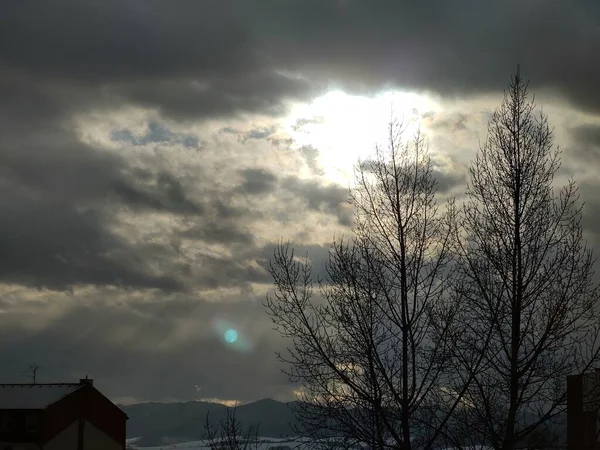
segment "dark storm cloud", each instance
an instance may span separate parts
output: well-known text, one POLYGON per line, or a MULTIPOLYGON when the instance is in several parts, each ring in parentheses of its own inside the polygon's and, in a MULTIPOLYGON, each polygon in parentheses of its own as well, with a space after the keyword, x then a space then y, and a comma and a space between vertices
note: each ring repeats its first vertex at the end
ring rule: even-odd
POLYGON ((179 78, 161 80, 139 81, 135 83, 122 83, 108 91, 117 98, 136 104, 157 109, 166 116, 181 120, 192 118, 215 118, 229 116, 235 113, 256 112, 272 116, 280 116, 287 110, 282 100, 307 98, 312 89, 306 81, 300 80, 266 69, 262 69, 251 73, 241 73, 237 76, 213 78, 206 79, 201 77, 179 78))
POLYGON ((197 286, 202 289, 235 288, 240 288, 243 292, 251 291, 251 283, 259 283, 263 284, 271 282, 272 280, 269 274, 261 268, 253 265, 254 255, 248 255, 246 259, 242 259, 241 255, 236 254, 232 257, 222 257, 209 255, 200 257, 196 260, 197 270, 195 274, 197 286))
POLYGON ((438 194, 447 194, 451 193, 455 189, 459 188, 464 188, 466 185, 466 173, 447 172, 439 170, 434 170, 434 177, 437 183, 436 187, 438 194))
MULTIPOLYGON (((595 179, 578 182, 581 195, 581 200, 585 203, 583 211, 583 225, 584 229, 591 237, 593 246, 597 247, 596 256, 600 250, 600 199, 598 195, 600 188, 599 183, 595 179)), ((600 154, 596 154, 596 159, 595 164, 597 164, 600 158, 600 154)))
POLYGON ((600 125, 582 125, 571 129, 571 134, 574 139, 576 144, 580 145, 598 147, 600 147, 600 125))
POLYGON ((40 288, 65 289, 76 284, 117 285, 175 290, 182 289, 181 284, 170 275, 156 275, 149 271, 146 262, 137 256, 135 248, 109 232, 100 213, 91 208, 87 210, 79 210, 67 204, 24 197, 3 189, 0 198, 0 209, 3 219, 0 223, 0 280, 40 288))
MULTIPOLYGON (((561 146, 564 150, 572 155, 572 160, 571 164, 588 164, 591 166, 600 164, 600 126, 593 124, 586 124, 570 128, 569 132, 572 142, 568 142, 566 146, 561 146)), ((565 167, 568 169, 569 165, 565 167)))
MULTIPOLYGON (((434 155, 431 159, 433 168, 432 172, 432 176, 436 183, 436 191, 438 195, 441 195, 453 193, 460 193, 461 188, 466 187, 466 168, 457 164, 458 171, 447 168, 443 161, 438 161, 434 155)), ((366 160, 361 162, 361 166, 365 173, 373 173, 373 169, 377 162, 373 160, 366 160)))
POLYGON ((204 221, 200 224, 197 224, 187 229, 180 234, 180 237, 207 242, 233 245, 237 244, 250 245, 254 243, 254 236, 235 223, 215 220, 208 222, 204 221))
MULTIPOLYGON (((216 397, 249 400, 290 392, 272 355, 279 342, 255 330, 251 353, 237 353, 224 346, 212 328, 213 320, 224 318, 241 327, 268 327, 259 301, 228 304, 181 296, 174 299, 168 292, 236 287, 239 300, 255 300, 251 283, 269 284, 268 261, 274 245, 260 246, 247 225, 268 213, 234 203, 236 197, 256 201, 271 193, 280 196, 281 222, 301 212, 331 214, 344 226, 352 222, 345 188, 254 169, 243 172, 240 187, 224 192, 212 186, 213 180, 198 175, 195 183, 164 167, 136 168, 125 147, 175 145, 186 148, 203 147, 198 136, 174 131, 156 119, 140 137, 122 125, 111 136, 124 151, 118 154, 83 144, 68 120, 80 113, 113 110, 133 103, 178 120, 225 118, 246 113, 280 115, 286 111, 286 100, 306 100, 333 87, 366 94, 388 87, 425 90, 449 96, 502 90, 519 61, 536 90, 546 87, 557 91, 581 108, 600 112, 600 31, 596 25, 598 1, 562 2, 555 0, 488 2, 475 1, 392 3, 310 0, 252 2, 216 0, 166 2, 158 0, 124 0, 42 2, 8 0, 0 4, 0 232, 0 279, 10 283, 60 290, 83 284, 119 286, 120 306, 83 305, 44 327, 27 329, 22 326, 45 312, 55 292, 39 292, 35 300, 18 299, 32 309, 18 313, 6 298, 0 299, 0 356, 5 374, 18 374, 33 361, 43 366, 48 381, 76 378, 88 372, 109 395, 149 399, 216 397), (141 215, 154 211, 186 225, 161 235, 164 242, 141 242, 116 235, 113 229, 121 206, 141 215), (229 254, 219 256, 204 250, 209 246, 227 246, 229 254), (198 334, 168 344, 169 339, 186 329, 198 334), (133 289, 161 288, 155 299, 148 295, 133 289), (190 250, 203 254, 192 259, 185 256, 190 250), (191 249, 182 242, 194 241, 191 249)), ((223 128, 245 142, 264 140, 283 150, 292 143, 268 127, 239 131, 223 128)), ((317 271, 322 270, 328 254, 328 246, 295 246, 299 255, 307 249, 317 271)), ((449 192, 460 180, 454 174, 438 173, 440 192, 449 192)), ((301 152, 315 173, 319 173, 315 149, 306 146, 301 152)), ((593 145, 596 134, 592 128, 578 131, 580 137, 593 145)), ((582 186, 583 194, 593 200, 595 186, 582 186)), ((595 232, 594 207, 585 226, 595 232)), ((458 130, 465 121, 457 120, 446 125, 458 130)), ((300 120, 295 126, 297 131, 311 124, 300 120)), ((112 299, 114 292, 105 291, 101 297, 112 299)), ((83 293, 72 301, 86 302, 83 293)))
MULTIPOLYGON (((0 279, 29 286, 65 289, 79 284, 110 285, 178 290, 184 289, 175 265, 168 271, 157 273, 149 263, 154 259, 147 246, 129 242, 112 231, 115 220, 114 213, 122 206, 175 213, 197 215, 203 212, 202 206, 188 197, 180 181, 165 169, 155 173, 133 168, 119 155, 82 143, 77 135, 63 123, 70 109, 59 98, 41 88, 28 91, 23 83, 15 82, 13 93, 6 96, 0 104, 0 213, 4 218, 0 227, 0 279)), ((9 87, 0 83, 0 92, 11 93, 9 87)))
MULTIPOLYGON (((106 202, 119 190, 133 189, 137 182, 135 177, 122 171, 126 165, 122 158, 84 144, 62 123, 67 109, 59 98, 41 89, 28 90, 24 84, 16 82, 12 90, 0 82, 0 91, 8 94, 0 104, 0 214, 3 218, 0 225, 0 279, 12 283, 55 289, 67 289, 77 284, 110 285, 178 290, 184 289, 176 274, 155 273, 141 256, 138 247, 111 232, 113 217, 106 209, 106 202)), ((176 183, 163 174, 161 197, 175 206, 182 204, 176 183)))
POLYGON ((242 184, 238 187, 238 191, 252 195, 256 195, 273 192, 277 187, 277 177, 272 173, 264 169, 245 169, 242 173, 244 180, 242 184))
MULTIPOLYGON (((265 279, 264 274, 249 266, 246 260, 229 260, 213 257, 190 261, 181 258, 182 248, 176 239, 187 238, 205 244, 241 242, 252 248, 253 237, 245 228, 245 220, 256 218, 256 213, 233 205, 210 186, 212 182, 199 174, 193 179, 178 176, 165 167, 143 168, 125 152, 109 152, 81 142, 75 131, 64 125, 74 106, 68 102, 77 96, 63 98, 44 84, 31 83, 32 89, 28 90, 29 80, 14 79, 13 89, 0 78, 0 91, 7 94, 0 105, 0 214, 5 218, 0 227, 0 279, 19 284, 60 290, 83 284, 162 289, 166 291, 187 289, 195 284, 205 288, 246 286, 252 281, 265 279), (115 214, 124 210, 131 213, 159 212, 172 215, 173 219, 190 220, 187 231, 171 236, 166 232, 163 240, 154 242, 131 241, 126 237, 114 235, 113 226, 119 222, 115 214), (204 196, 191 195, 198 187, 204 196), (202 267, 194 271, 195 264, 202 267)), ((136 136, 124 129, 117 130, 116 137, 121 139, 124 147, 157 143, 163 146, 193 144, 193 135, 174 132, 159 122, 150 122, 144 135, 136 136)))
POLYGON ((88 4, 73 0, 60 1, 61 5, 27 1, 6 1, 2 7, 0 34, 0 53, 4 61, 35 73, 42 73, 52 77, 69 79, 80 82, 99 82, 169 76, 197 71, 222 75, 236 73, 242 69, 261 66, 256 50, 256 40, 251 31, 230 8, 225 2, 210 0, 201 3, 185 0, 176 7, 154 0, 135 0, 131 1, 107 0, 97 4, 88 4))
POLYGON ((128 1, 108 0, 97 5, 85 5, 77 1, 65 0, 62 7, 45 3, 15 2, 3 4, 0 16, 0 61, 4 69, 0 77, 6 77, 6 71, 20 78, 28 77, 31 87, 65 95, 64 105, 74 108, 102 103, 117 105, 124 101, 158 109, 164 114, 178 119, 215 117, 240 112, 255 112, 276 115, 284 111, 282 101, 287 98, 305 98, 312 89, 307 82, 280 72, 278 65, 271 64, 272 57, 261 50, 261 38, 236 8, 219 1, 195 2, 182 2, 176 8, 157 1, 128 1), (82 98, 72 98, 76 91, 82 98))
POLYGON ((184 188, 179 180, 171 174, 164 171, 154 174, 144 173, 144 178, 151 178, 152 183, 138 186, 133 185, 134 180, 124 181, 122 180, 115 182, 114 191, 121 201, 129 206, 138 207, 159 211, 187 214, 193 214, 197 215, 202 213, 204 209, 201 205, 189 199, 184 188))
POLYGON ((34 361, 42 367, 39 374, 39 381, 74 380, 87 374, 95 379, 102 392, 112 397, 129 397, 140 401, 155 400, 177 400, 186 401, 203 397, 215 397, 246 401, 289 394, 290 387, 274 357, 275 345, 269 338, 270 324, 264 315, 261 301, 221 304, 182 296, 157 299, 152 298, 127 302, 127 306, 112 306, 100 302, 74 307, 59 319, 40 329, 26 331, 14 325, 27 318, 27 311, 10 311, 0 319, 0 337, 3 343, 0 353, 3 363, 3 375, 9 381, 20 381, 23 371, 34 361), (214 327, 218 320, 223 320, 237 328, 240 334, 250 342, 248 352, 238 351, 224 343, 218 329, 214 327), (176 338, 184 326, 189 331, 187 335, 176 338), (169 343, 175 336, 177 345, 169 343))
MULTIPOLYGON (((302 258, 308 257, 309 261, 313 268, 313 275, 317 278, 326 276, 326 268, 329 258, 331 247, 331 243, 322 245, 316 244, 304 244, 283 240, 279 242, 272 242, 265 245, 259 249, 255 249, 256 260, 267 272, 270 266, 270 262, 276 249, 282 244, 289 247, 290 250, 293 250, 295 256, 302 258)), ((337 236, 338 239, 345 238, 344 236, 337 236)))
POLYGON ((352 222, 352 211, 348 206, 349 193, 348 189, 335 184, 323 185, 312 180, 304 180, 294 176, 290 176, 281 180, 281 188, 293 193, 303 200, 309 210, 335 215, 341 225, 349 226, 352 222))
POLYGON ((341 225, 350 225, 352 219, 351 210, 348 206, 349 190, 336 184, 323 184, 320 180, 304 179, 294 176, 279 177, 270 171, 263 169, 246 169, 240 172, 244 180, 234 191, 253 196, 261 196, 267 194, 280 193, 284 195, 291 195, 310 211, 318 212, 336 216, 341 225))
POLYGON ((465 0, 446 3, 375 3, 328 1, 257 2, 235 1, 178 2, 176 6, 165 2, 133 0, 125 1, 108 0, 98 4, 65 0, 63 8, 48 3, 12 2, 3 4, 0 32, 0 59, 4 66, 34 76, 39 81, 58 82, 89 91, 88 100, 105 95, 154 107, 174 117, 213 117, 238 111, 260 111, 270 114, 281 114, 283 98, 306 98, 327 84, 370 93, 386 85, 434 91, 447 96, 501 90, 519 61, 537 88, 555 88, 581 107, 600 112, 600 61, 600 32, 594 20, 600 13, 600 3, 590 0, 572 3, 536 0, 528 2, 480 2, 465 0), (288 73, 303 73, 307 78, 297 78, 288 73))
POLYGON ((278 39, 269 40, 270 49, 295 69, 318 76, 327 76, 341 86, 360 91, 375 91, 386 85, 421 89, 449 96, 498 90, 505 86, 517 63, 522 63, 526 78, 531 78, 537 87, 555 87, 580 107, 600 111, 600 87, 595 80, 600 76, 600 63, 595 56, 600 50, 600 32, 594 19, 600 15, 600 4, 592 0, 570 3, 536 0, 525 3, 516 1, 498 2, 478 2, 470 0, 443 3, 421 2, 408 5, 402 2, 384 3, 304 1, 276 9, 277 21, 267 17, 256 25, 271 31, 278 39))

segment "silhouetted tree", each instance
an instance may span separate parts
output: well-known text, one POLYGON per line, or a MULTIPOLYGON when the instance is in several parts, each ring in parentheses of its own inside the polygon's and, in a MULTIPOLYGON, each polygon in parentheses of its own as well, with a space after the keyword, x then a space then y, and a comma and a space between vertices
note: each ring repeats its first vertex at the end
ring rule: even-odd
POLYGON ((489 122, 487 141, 478 152, 470 168, 471 180, 461 218, 459 272, 461 276, 456 291, 461 298, 461 307, 456 332, 455 362, 458 374, 474 379, 462 400, 465 407, 455 409, 456 430, 496 449, 511 450, 540 437, 540 427, 551 422, 566 406, 566 375, 584 372, 598 363, 600 330, 599 291, 592 279, 594 260, 583 239, 581 221, 582 209, 576 184, 569 180, 561 190, 555 190, 554 178, 560 165, 560 153, 552 148, 552 134, 545 114, 536 114, 534 100, 528 101, 527 85, 517 69, 502 103, 489 122), (474 371, 470 365, 473 358, 482 358, 484 363, 474 371))
POLYGON ((258 427, 250 427, 244 431, 242 424, 236 417, 236 406, 226 409, 226 416, 220 420, 218 426, 210 422, 210 417, 208 412, 205 421, 203 439, 207 441, 211 449, 216 450, 258 450, 259 446, 258 427))
POLYGON ((274 296, 267 296, 266 307, 278 332, 291 342, 289 352, 278 355, 290 368, 287 374, 301 385, 296 412, 303 431, 316 438, 337 437, 336 445, 345 449, 364 443, 371 448, 429 448, 434 444, 459 398, 446 396, 440 385, 458 392, 447 372, 452 343, 452 326, 457 306, 447 290, 452 273, 452 239, 455 235, 455 209, 452 202, 441 212, 437 205, 433 163, 419 134, 409 144, 402 141, 402 127, 391 123, 387 149, 378 148, 374 159, 358 164, 356 171, 357 187, 351 191, 350 200, 356 211, 352 239, 333 242, 324 279, 314 279, 309 258, 297 258, 289 245, 281 244, 276 250, 270 265, 275 287, 274 296), (451 405, 446 415, 440 415, 435 407, 442 400, 451 405), (317 281, 318 293, 312 292, 317 281))

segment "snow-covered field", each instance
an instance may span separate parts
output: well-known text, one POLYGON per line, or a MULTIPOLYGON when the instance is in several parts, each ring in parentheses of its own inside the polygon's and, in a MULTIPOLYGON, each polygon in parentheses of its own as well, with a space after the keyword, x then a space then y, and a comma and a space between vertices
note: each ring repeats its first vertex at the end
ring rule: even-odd
MULTIPOLYGON (((127 445, 138 450, 185 450, 190 449, 207 450, 211 450, 209 444, 206 440, 201 440, 186 442, 175 444, 165 444, 160 446, 146 447, 138 447, 136 444, 138 438, 133 438, 126 441, 127 445)), ((289 438, 259 438, 258 450, 267 450, 276 447, 282 447, 284 446, 292 448, 292 449, 300 445, 304 442, 303 438, 298 437, 296 438, 293 437, 289 438)), ((252 449, 254 450, 254 445, 251 445, 252 449)))
MULTIPOLYGON (((145 447, 140 447, 136 446, 136 443, 139 438, 127 439, 127 445, 137 450, 186 450, 190 449, 211 450, 210 446, 206 440, 201 440, 186 442, 175 444, 165 444, 161 446, 145 447)), ((305 438, 299 437, 294 437, 290 438, 259 438, 259 443, 258 450, 267 450, 276 447, 288 447, 292 449, 298 447, 307 442, 305 438)), ((494 450, 490 447, 482 446, 471 446, 467 447, 463 447, 463 450, 494 450)), ((255 450, 254 445, 251 445, 252 450, 255 450)), ((443 450, 453 450, 451 449, 440 449, 443 450)))

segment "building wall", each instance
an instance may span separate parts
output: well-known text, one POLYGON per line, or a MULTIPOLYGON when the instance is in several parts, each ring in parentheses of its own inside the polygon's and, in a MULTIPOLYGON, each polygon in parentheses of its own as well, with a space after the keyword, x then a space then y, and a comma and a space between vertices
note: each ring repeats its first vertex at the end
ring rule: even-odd
POLYGON ((88 388, 81 391, 85 396, 83 403, 82 416, 90 423, 110 437, 115 441, 121 444, 121 448, 125 447, 127 415, 97 390, 90 385, 88 388))
POLYGON ((84 385, 69 395, 49 406, 44 412, 42 434, 42 442, 49 442, 57 431, 61 430, 81 418, 86 419, 86 424, 92 424, 97 429, 101 430, 115 442, 121 443, 120 449, 125 447, 126 431, 126 423, 127 415, 91 385, 84 385))
MULTIPOLYGON (((123 446, 97 428, 88 421, 84 421, 83 433, 83 450, 123 450, 123 446)), ((43 450, 77 450, 78 442, 79 421, 75 421, 43 446, 43 450)), ((26 443, 22 443, 0 442, 0 449, 4 450, 5 446, 10 446, 11 450, 41 450, 36 444, 26 443)))
POLYGON ((0 449, 3 449, 7 447, 12 449, 10 450, 39 450, 39 448, 36 444, 22 443, 0 442, 0 449))
MULTIPOLYGON (((598 411, 588 407, 589 401, 587 390, 584 387, 585 376, 589 374, 577 375, 567 377, 567 450, 600 450, 600 444, 597 439, 598 411)), ((600 375, 600 371, 593 375, 600 375)))
POLYGON ((62 431, 56 435, 49 441, 43 446, 43 450, 76 450, 78 442, 78 421, 74 421, 74 422, 62 431))
POLYGON ((84 438, 84 450, 123 450, 123 446, 107 435, 90 423, 86 421, 85 425, 84 438))
POLYGON ((13 450, 38 450, 41 448, 35 443, 46 443, 43 448, 51 450, 79 450, 83 449, 98 450, 125 449, 127 415, 101 393, 93 387, 93 380, 81 379, 79 384, 69 384, 71 391, 59 399, 56 399, 45 408, 33 410, 0 409, 0 450, 8 449, 13 450))
POLYGON ((38 436, 40 416, 40 412, 35 410, 7 410, 0 410, 0 442, 35 442, 38 436))

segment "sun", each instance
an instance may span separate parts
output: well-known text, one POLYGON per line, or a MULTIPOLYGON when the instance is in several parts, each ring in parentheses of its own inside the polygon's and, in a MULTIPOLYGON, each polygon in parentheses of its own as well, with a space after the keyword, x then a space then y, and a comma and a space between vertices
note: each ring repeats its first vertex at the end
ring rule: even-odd
POLYGON ((287 131, 299 146, 313 146, 319 153, 319 162, 325 172, 325 176, 333 182, 345 185, 352 184, 354 166, 359 158, 364 159, 373 154, 376 144, 385 145, 390 119, 398 120, 404 124, 407 139, 411 137, 418 129, 421 116, 426 112, 435 109, 435 103, 427 97, 413 93, 394 91, 388 91, 372 96, 361 96, 353 95, 337 90, 331 91, 308 104, 297 105, 287 119, 287 131))

